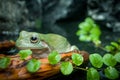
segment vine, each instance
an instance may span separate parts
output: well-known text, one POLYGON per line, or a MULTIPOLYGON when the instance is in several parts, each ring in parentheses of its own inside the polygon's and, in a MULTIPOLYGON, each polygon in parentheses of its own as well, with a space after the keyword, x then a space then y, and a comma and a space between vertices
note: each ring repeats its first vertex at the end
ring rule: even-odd
POLYGON ((118 68, 117 66, 119 65, 120 61, 120 40, 112 42, 109 43, 111 44, 104 46, 106 47, 101 46, 102 44, 101 39, 100 41, 101 31, 99 27, 92 19, 88 17, 88 18, 85 19, 85 21, 79 24, 79 29, 76 34, 77 34, 78 37, 79 35, 79 40, 82 41, 88 42, 92 42, 94 43, 96 47, 100 48, 106 52, 108 52, 103 55, 105 56, 101 56, 100 53, 96 53, 90 54, 89 59, 91 65, 92 66, 88 68, 87 73, 87 80, 100 80, 100 74, 98 73, 102 72, 105 77, 109 79, 117 79, 119 76, 120 71, 117 70, 120 68, 120 65, 118 68))
MULTIPOLYGON (((60 70, 63 75, 68 75, 72 73, 74 69, 82 70, 86 71, 87 74, 86 75, 87 80, 100 80, 101 76, 100 77, 100 72, 102 72, 105 77, 109 79, 117 79, 119 76, 120 71, 117 69, 120 69, 120 40, 116 41, 117 42, 112 42, 108 45, 104 46, 106 47, 101 47, 101 43, 102 43, 100 40, 101 31, 98 25, 90 18, 86 18, 85 21, 79 24, 79 30, 77 32, 78 37, 79 35, 79 40, 81 41, 92 42, 96 45, 94 46, 101 48, 107 52, 102 56, 98 53, 94 53, 89 55, 89 64, 90 62, 91 66, 86 66, 86 68, 82 68, 81 66, 83 63, 84 59, 82 55, 80 54, 73 53, 70 60, 62 61, 61 58, 60 54, 56 51, 52 51, 48 56, 49 63, 52 65, 56 65, 59 64, 60 66, 60 70)), ((26 67, 29 72, 34 73, 39 69, 40 69, 41 63, 41 61, 33 58, 28 61, 26 67)), ((10 58, 6 57, 4 57, 0 59, 0 68, 3 69, 7 68, 9 66, 10 62, 10 58)), ((26 60, 27 57, 31 55, 32 55, 32 51, 29 49, 25 50, 20 50, 19 53, 20 57, 22 60, 26 60)))

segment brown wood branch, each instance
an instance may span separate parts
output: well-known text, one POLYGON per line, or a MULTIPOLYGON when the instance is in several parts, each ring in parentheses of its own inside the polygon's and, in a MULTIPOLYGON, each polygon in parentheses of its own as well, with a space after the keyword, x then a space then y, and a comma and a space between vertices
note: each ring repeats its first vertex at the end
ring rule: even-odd
MULTIPOLYGON (((4 69, 0 69, 0 80, 20 80, 20 79, 24 80, 22 79, 27 80, 40 80, 46 78, 47 78, 56 74, 60 72, 60 64, 54 65, 50 65, 48 59, 48 58, 37 59, 41 61, 41 65, 40 69, 36 72, 35 73, 31 73, 27 71, 26 66, 28 60, 32 59, 32 56, 30 56, 25 60, 21 60, 19 55, 17 54, 18 55, 13 55, 11 56, 2 54, 1 53, 0 58, 5 57, 9 57, 11 60, 11 62, 9 66, 7 66, 9 67, 3 70, 4 69)), ((70 52, 65 53, 61 54, 60 53, 62 60, 62 61, 66 61, 67 58, 71 59, 71 56, 73 53, 82 54, 84 58, 84 62, 88 61, 89 55, 87 52, 83 51, 72 51, 70 52)))
POLYGON ((4 40, 6 41, 1 41, 0 44, 0 51, 7 51, 14 47, 15 47, 15 43, 16 42, 12 41, 4 40))

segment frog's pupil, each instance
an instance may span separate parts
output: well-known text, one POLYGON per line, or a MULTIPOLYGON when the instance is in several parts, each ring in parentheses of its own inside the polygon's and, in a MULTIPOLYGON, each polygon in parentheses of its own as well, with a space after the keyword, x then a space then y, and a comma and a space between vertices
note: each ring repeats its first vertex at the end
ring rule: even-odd
POLYGON ((38 41, 37 37, 31 37, 31 41, 32 43, 36 43, 38 41))
POLYGON ((31 40, 37 40, 37 37, 31 37, 31 40))

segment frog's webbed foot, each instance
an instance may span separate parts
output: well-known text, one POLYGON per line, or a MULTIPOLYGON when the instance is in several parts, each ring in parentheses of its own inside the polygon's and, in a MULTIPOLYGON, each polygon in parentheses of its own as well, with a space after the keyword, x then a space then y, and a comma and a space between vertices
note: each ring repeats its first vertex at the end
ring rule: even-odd
POLYGON ((77 46, 73 45, 69 47, 66 51, 66 52, 73 51, 78 51, 79 49, 77 46))

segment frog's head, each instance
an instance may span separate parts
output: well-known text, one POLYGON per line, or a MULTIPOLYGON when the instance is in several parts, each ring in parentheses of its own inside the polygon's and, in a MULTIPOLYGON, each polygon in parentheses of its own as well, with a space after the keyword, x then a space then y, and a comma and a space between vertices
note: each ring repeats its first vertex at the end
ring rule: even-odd
POLYGON ((48 46, 46 43, 41 40, 40 35, 39 33, 33 32, 21 31, 19 37, 16 42, 16 47, 18 47, 20 49, 41 49, 49 47, 48 46))

